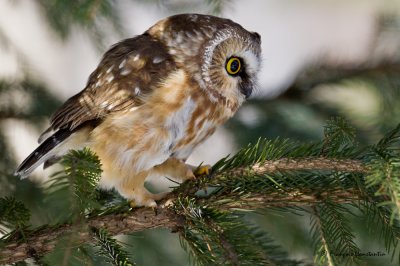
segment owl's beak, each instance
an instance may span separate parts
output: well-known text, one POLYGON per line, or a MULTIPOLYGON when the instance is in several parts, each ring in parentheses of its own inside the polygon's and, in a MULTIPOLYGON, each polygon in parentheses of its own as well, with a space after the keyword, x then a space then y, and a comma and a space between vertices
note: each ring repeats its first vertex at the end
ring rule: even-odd
POLYGON ((240 89, 241 92, 245 97, 247 100, 251 95, 253 90, 252 86, 241 86, 240 89))

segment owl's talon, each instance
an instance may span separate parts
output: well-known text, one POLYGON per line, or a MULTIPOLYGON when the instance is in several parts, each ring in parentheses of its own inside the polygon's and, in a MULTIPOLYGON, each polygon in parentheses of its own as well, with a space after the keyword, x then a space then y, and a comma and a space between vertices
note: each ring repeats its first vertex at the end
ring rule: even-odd
POLYGON ((194 170, 193 174, 197 177, 204 175, 209 175, 210 173, 211 166, 209 165, 202 165, 198 167, 194 170))
POLYGON ((129 203, 132 208, 135 208, 143 206, 144 207, 157 208, 158 205, 157 205, 156 201, 158 201, 164 198, 168 193, 169 192, 166 192, 154 194, 147 191, 143 191, 141 194, 137 194, 134 199, 130 200, 129 203))
POLYGON ((131 208, 145 207, 149 207, 153 209, 156 208, 157 208, 157 204, 155 200, 153 199, 146 199, 144 200, 140 200, 139 202, 134 200, 129 201, 129 204, 131 208))
POLYGON ((169 207, 173 205, 173 200, 172 199, 168 199, 163 205, 163 207, 169 207))
POLYGON ((194 179, 196 178, 196 174, 190 169, 188 169, 185 176, 184 180, 189 180, 194 179))

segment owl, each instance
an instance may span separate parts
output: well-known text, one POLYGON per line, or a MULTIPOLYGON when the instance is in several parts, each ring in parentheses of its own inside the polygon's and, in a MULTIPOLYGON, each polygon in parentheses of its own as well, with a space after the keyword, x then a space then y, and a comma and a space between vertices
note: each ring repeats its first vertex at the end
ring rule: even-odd
POLYGON ((49 127, 39 138, 39 147, 30 154, 21 164, 15 173, 24 179, 36 168, 42 164, 46 167, 56 162, 71 149, 89 148, 97 154, 101 161, 103 170, 98 187, 105 189, 114 189, 136 206, 156 207, 156 201, 162 199, 167 193, 153 194, 144 187, 145 179, 150 176, 162 178, 167 176, 179 182, 194 178, 194 167, 184 163, 195 147, 206 139, 222 124, 232 117, 244 101, 249 97, 256 86, 261 59, 261 39, 258 33, 245 30, 242 26, 230 20, 213 16, 196 14, 182 14, 169 17, 158 22, 141 35, 121 41, 110 48, 104 55, 99 65, 90 76, 84 89, 67 100, 51 117, 49 127))

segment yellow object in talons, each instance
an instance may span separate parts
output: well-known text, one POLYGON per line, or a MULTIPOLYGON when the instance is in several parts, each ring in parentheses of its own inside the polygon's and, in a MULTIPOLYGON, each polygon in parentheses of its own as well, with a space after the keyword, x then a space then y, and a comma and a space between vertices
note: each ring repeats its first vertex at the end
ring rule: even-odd
POLYGON ((204 175, 209 175, 211 167, 210 165, 203 165, 199 166, 199 167, 195 169, 194 174, 196 177, 204 175))

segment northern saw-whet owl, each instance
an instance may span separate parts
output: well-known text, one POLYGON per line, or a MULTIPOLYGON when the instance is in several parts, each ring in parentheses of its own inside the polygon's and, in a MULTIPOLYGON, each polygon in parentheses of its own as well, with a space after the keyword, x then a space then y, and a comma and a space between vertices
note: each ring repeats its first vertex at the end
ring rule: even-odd
POLYGON ((16 174, 26 178, 35 168, 44 163, 45 167, 55 162, 70 150, 88 147, 98 155, 101 161, 103 170, 99 186, 105 189, 115 188, 120 194, 138 206, 157 206, 155 201, 162 198, 166 193, 153 194, 144 187, 145 179, 149 176, 169 177, 177 181, 183 181, 194 178, 193 167, 184 163, 194 148, 210 136, 216 128, 234 115, 245 99, 249 97, 256 85, 261 59, 261 39, 258 33, 248 31, 238 24, 230 20, 207 15, 193 14, 183 14, 169 17, 157 23, 141 35, 121 41, 110 48, 105 54, 96 70, 90 75, 86 87, 80 92, 66 101, 51 118, 50 127, 39 138, 40 146, 28 156, 16 170, 16 174))

